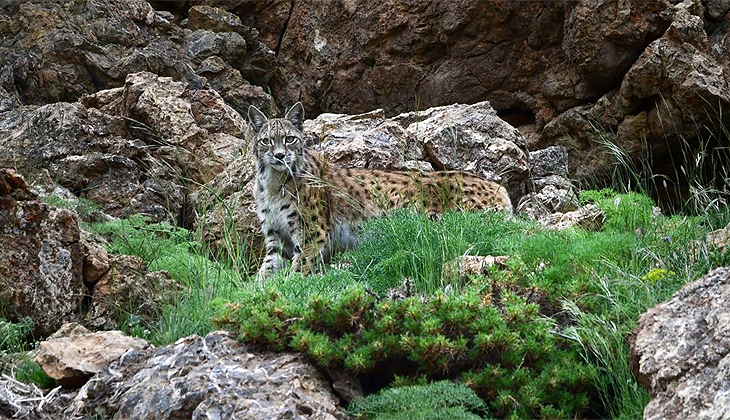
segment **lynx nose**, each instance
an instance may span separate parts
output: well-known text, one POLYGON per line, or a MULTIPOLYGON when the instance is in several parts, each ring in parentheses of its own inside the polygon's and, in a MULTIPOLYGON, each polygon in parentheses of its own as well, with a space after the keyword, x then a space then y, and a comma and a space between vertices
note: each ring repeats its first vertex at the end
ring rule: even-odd
POLYGON ((281 152, 279 152, 274 154, 274 157, 279 160, 283 160, 285 156, 285 153, 281 152))

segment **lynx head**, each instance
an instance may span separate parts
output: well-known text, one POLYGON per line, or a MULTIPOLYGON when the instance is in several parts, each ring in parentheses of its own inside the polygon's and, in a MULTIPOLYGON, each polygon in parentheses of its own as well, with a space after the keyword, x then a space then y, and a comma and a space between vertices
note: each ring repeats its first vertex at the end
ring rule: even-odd
POLYGON ((296 173, 298 164, 302 158, 304 151, 303 135, 301 131, 304 111, 301 103, 296 103, 286 114, 284 118, 275 118, 269 119, 258 109, 254 106, 250 106, 248 114, 256 133, 252 146, 252 151, 257 165, 262 165, 278 172, 285 172, 296 173))

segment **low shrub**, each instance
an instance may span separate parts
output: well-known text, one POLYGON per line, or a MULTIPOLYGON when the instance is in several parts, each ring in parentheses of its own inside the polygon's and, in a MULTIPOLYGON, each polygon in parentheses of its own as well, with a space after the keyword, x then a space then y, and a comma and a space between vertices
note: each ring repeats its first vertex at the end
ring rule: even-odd
POLYGON ((324 368, 343 367, 359 375, 365 381, 380 381, 398 375, 415 378, 421 376, 430 379, 458 378, 488 402, 487 412, 496 417, 535 418, 546 414, 563 416, 588 415, 593 411, 591 385, 596 371, 585 362, 577 348, 555 333, 555 322, 539 315, 539 307, 508 291, 503 292, 501 309, 488 303, 488 298, 474 291, 456 295, 437 294, 427 299, 413 297, 397 301, 376 299, 361 286, 346 288, 340 296, 312 295, 304 302, 289 299, 271 287, 264 293, 251 292, 238 297, 219 318, 220 323, 237 332, 243 341, 271 349, 299 351, 310 356, 317 365, 324 368))

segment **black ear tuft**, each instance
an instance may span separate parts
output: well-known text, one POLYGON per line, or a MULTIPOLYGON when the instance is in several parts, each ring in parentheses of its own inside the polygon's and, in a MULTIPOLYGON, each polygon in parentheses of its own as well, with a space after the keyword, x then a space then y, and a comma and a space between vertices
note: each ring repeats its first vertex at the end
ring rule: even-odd
POLYGON ((268 119, 264 113, 254 106, 250 105, 248 112, 248 116, 250 121, 254 128, 258 133, 261 129, 264 124, 268 119))
POLYGON ((298 102, 290 108, 285 115, 285 119, 289 120, 294 126, 301 130, 303 126, 304 112, 303 106, 300 101, 298 102))

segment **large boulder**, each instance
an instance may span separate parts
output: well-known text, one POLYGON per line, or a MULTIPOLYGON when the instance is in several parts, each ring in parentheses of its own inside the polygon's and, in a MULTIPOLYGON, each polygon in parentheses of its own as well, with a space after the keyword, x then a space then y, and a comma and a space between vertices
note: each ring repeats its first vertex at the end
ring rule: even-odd
POLYGON ((380 169, 413 169, 432 168, 438 170, 459 170, 466 171, 505 185, 514 200, 523 194, 528 173, 528 158, 524 138, 520 132, 499 117, 489 102, 480 102, 472 105, 458 104, 431 108, 418 112, 403 113, 388 119, 382 110, 356 115, 323 114, 312 120, 304 122, 304 130, 310 144, 321 152, 332 162, 341 166, 380 169))
POLYGON ((249 126, 214 90, 192 88, 184 83, 144 72, 128 75, 123 87, 102 91, 82 97, 80 101, 73 103, 60 102, 39 107, 25 106, 0 114, 0 140, 5 145, 0 151, 0 166, 13 166, 25 174, 36 178, 42 168, 47 168, 52 179, 78 196, 98 204, 103 212, 116 217, 142 213, 156 220, 182 218, 187 191, 212 179, 244 148, 249 126))
POLYGON ((687 419, 718 420, 730 417, 730 315, 730 268, 717 268, 702 278, 687 285, 669 300, 656 306, 640 316, 638 324, 630 339, 632 369, 642 385, 650 391, 651 399, 644 411, 644 419, 687 419))
POLYGON ((241 24, 240 19, 224 10, 198 5, 189 11, 188 29, 179 25, 179 19, 168 12, 155 11, 148 2, 141 0, 120 1, 112 0, 75 0, 70 2, 59 0, 32 0, 10 3, 0 15, 0 26, 3 35, 0 42, 0 73, 7 73, 4 88, 16 91, 23 104, 43 104, 61 101, 74 102, 83 95, 123 85, 128 74, 147 71, 201 87, 210 86, 225 94, 230 103, 243 112, 251 104, 267 107, 269 102, 263 90, 250 87, 248 81, 265 86, 275 67, 275 54, 259 41, 257 31, 241 24), (211 67, 206 59, 218 58, 221 65, 211 67))
POLYGON ((195 419, 220 419, 237 418, 273 420, 314 418, 326 420, 345 419, 345 415, 331 389, 314 367, 307 363, 301 355, 282 353, 256 353, 240 343, 229 333, 213 332, 204 337, 192 336, 162 348, 130 351, 104 369, 85 384, 67 411, 67 415, 80 416, 103 412, 109 417, 120 420, 145 418, 162 419, 190 418, 195 419))
POLYGON ((76 214, 69 210, 51 206, 37 199, 23 177, 12 169, 0 169, 0 252, 3 257, 0 261, 0 302, 5 309, 2 314, 13 322, 29 317, 34 323, 34 337, 41 338, 53 333, 66 321, 78 321, 93 329, 117 329, 133 315, 141 322, 147 322, 158 316, 162 304, 168 302, 178 288, 166 272, 148 272, 144 261, 137 257, 108 254, 103 240, 80 229, 76 214))
POLYGON ((13 322, 29 316, 34 322, 34 335, 43 336, 52 333, 66 320, 70 319, 77 313, 85 292, 82 273, 84 256, 80 240, 80 232, 76 216, 70 211, 53 207, 37 201, 25 180, 14 170, 0 169, 0 267, 0 299, 7 308, 5 315, 13 322))

